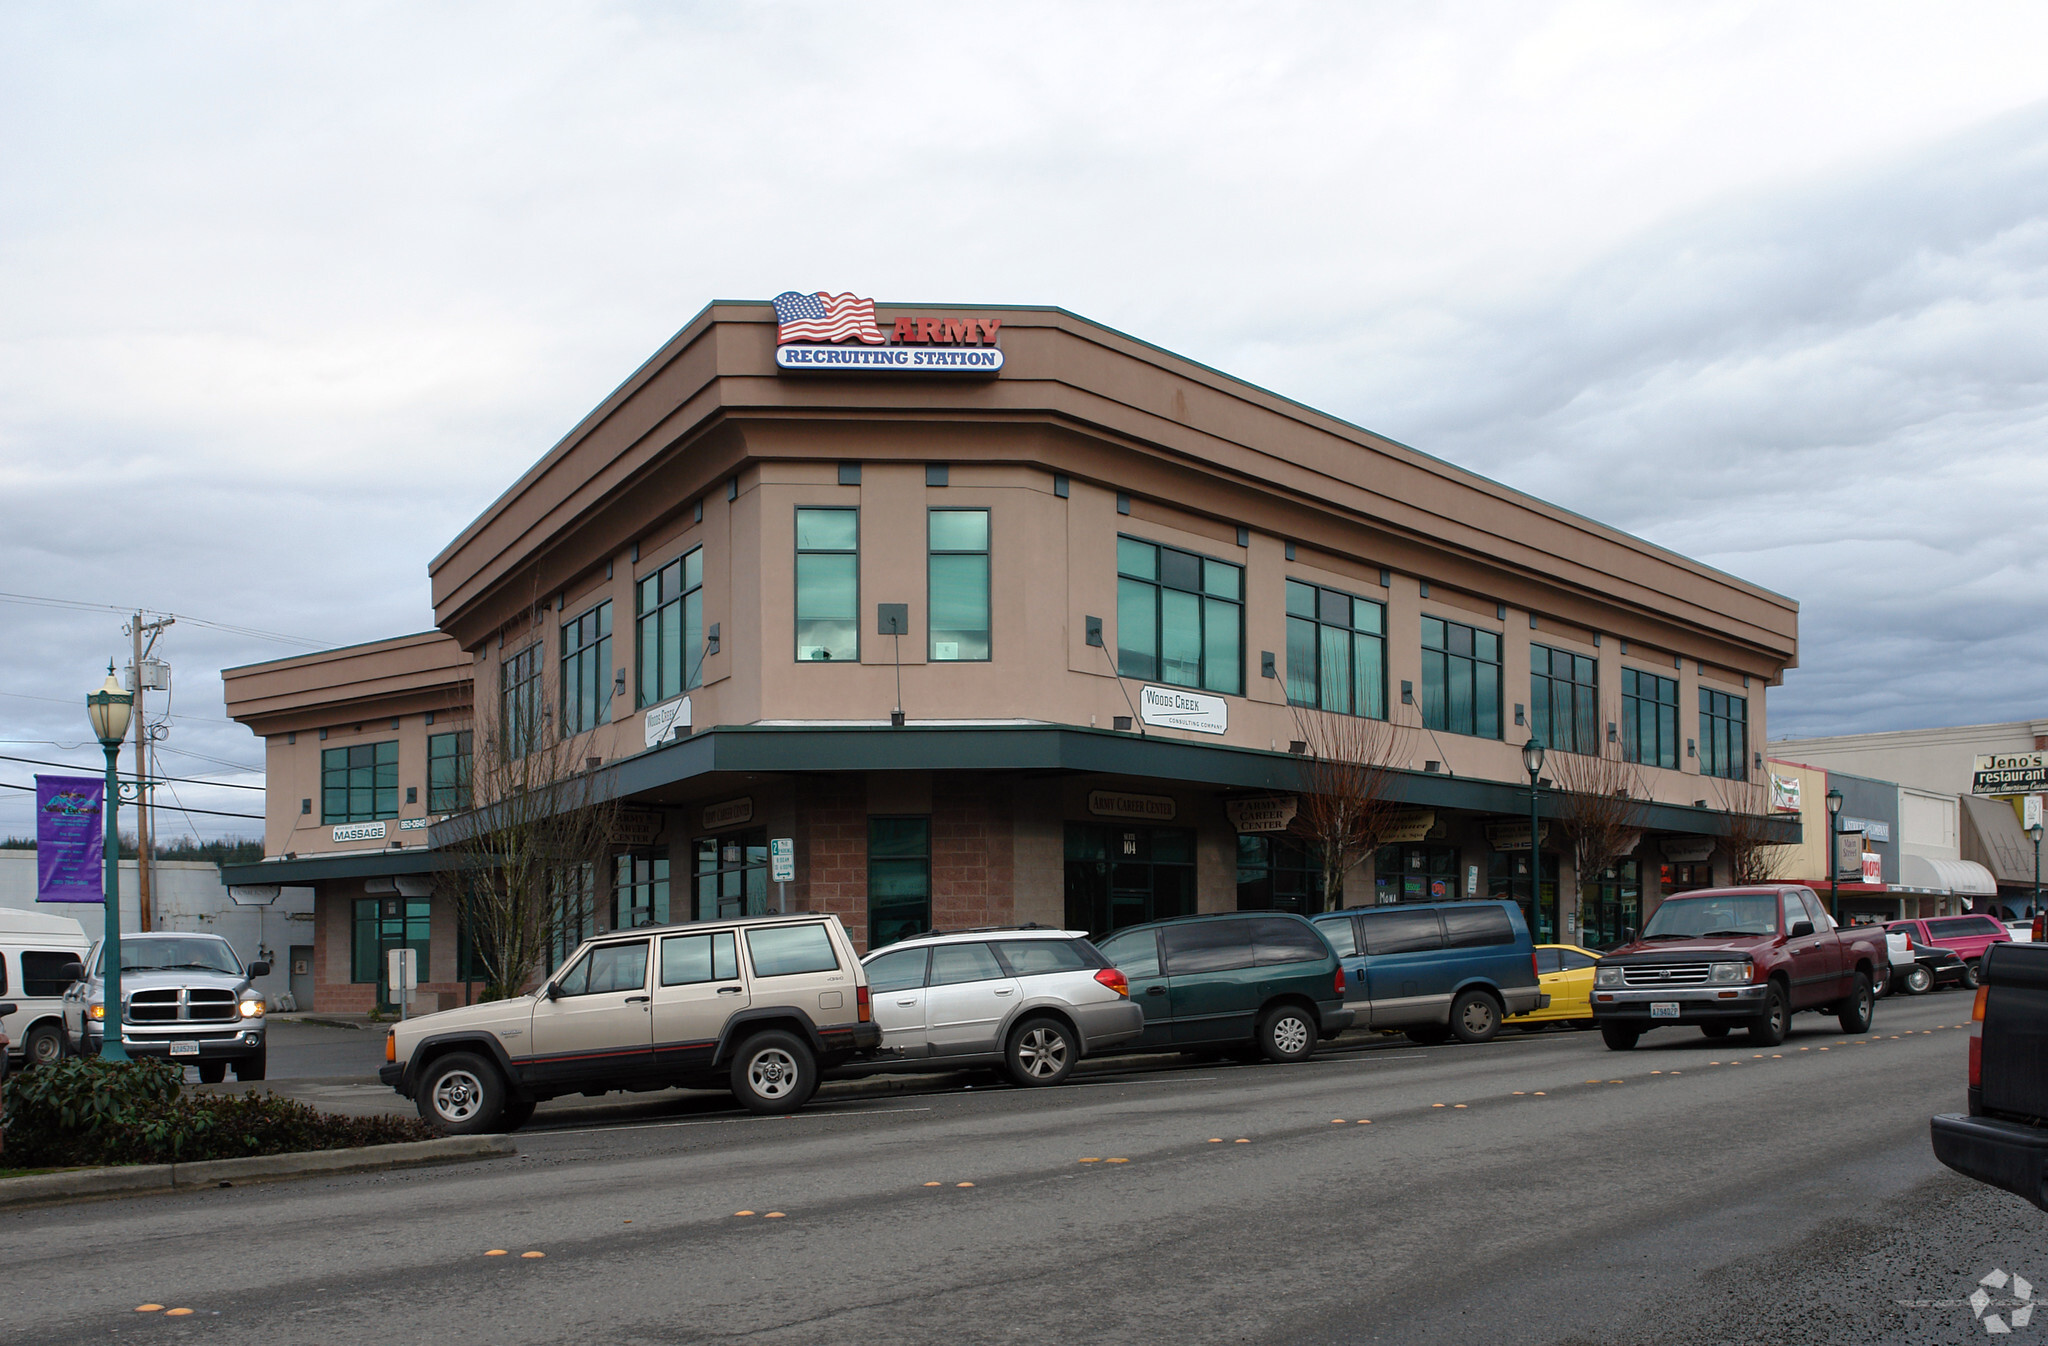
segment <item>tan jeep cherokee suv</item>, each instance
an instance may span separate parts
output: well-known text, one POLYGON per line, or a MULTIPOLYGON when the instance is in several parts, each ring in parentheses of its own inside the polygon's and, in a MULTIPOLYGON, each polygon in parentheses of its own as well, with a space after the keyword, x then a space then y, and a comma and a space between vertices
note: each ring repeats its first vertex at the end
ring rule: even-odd
POLYGON ((816 1090, 820 1072, 874 1051, 881 1042, 861 964, 837 916, 783 915, 642 928, 594 936, 530 995, 427 1015, 400 1024, 390 1032, 381 1079, 415 1102, 423 1119, 444 1132, 461 1134, 513 1129, 527 1121, 539 1101, 565 1094, 671 1088, 729 1088, 742 1105, 759 1114, 794 1113, 816 1090))

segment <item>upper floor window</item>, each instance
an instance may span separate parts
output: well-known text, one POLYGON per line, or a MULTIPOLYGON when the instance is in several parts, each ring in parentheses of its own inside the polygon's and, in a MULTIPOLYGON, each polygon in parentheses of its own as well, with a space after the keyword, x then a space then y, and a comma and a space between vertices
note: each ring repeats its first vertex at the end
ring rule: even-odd
POLYGON ((1118 674, 1228 694, 1242 693, 1242 566, 1127 537, 1118 537, 1118 674))
POLYGON ((398 741, 389 741, 328 749, 322 751, 322 823, 335 824, 391 819, 398 816, 398 741))
POLYGON ((501 665, 501 729, 507 756, 522 756, 541 744, 543 713, 542 646, 535 643, 505 658, 501 665))
POLYGON ((637 703, 641 708, 668 700, 701 685, 704 650, 703 591, 703 548, 697 547, 637 582, 636 633, 640 670, 637 703))
POLYGON ((1678 685, 1676 680, 1625 667, 1622 672, 1622 700, 1624 755, 1626 761, 1671 769, 1678 768, 1678 685))
POLYGON ((1499 634, 1425 615, 1422 619, 1422 719, 1428 729, 1499 739, 1501 678, 1499 634))
POLYGON ((796 513, 796 655, 799 661, 859 661, 858 509, 846 508, 799 508, 796 513))
POLYGON ((977 661, 990 659, 990 604, 989 515, 988 510, 933 509, 928 512, 928 568, 929 658, 934 661, 977 661))
POLYGON ((428 774, 427 812, 432 813, 454 813, 470 808, 471 798, 472 730, 459 731, 430 735, 427 740, 428 774))
POLYGON ((602 602, 561 628, 562 659, 561 678, 562 722, 564 734, 582 733, 609 721, 613 687, 611 602, 602 602))
POLYGON ((1746 780, 1748 776, 1747 747, 1746 698, 1702 687, 1699 691, 1700 717, 1698 748, 1701 774, 1735 780, 1746 780))
POLYGON ((1385 719, 1384 605, 1292 579, 1286 581, 1287 641, 1287 692, 1290 702, 1336 712, 1385 719))
POLYGON ((1599 719, 1599 708, 1596 661, 1590 657, 1538 644, 1531 644, 1531 723, 1533 734, 1549 748, 1584 755, 1600 755, 1599 719))

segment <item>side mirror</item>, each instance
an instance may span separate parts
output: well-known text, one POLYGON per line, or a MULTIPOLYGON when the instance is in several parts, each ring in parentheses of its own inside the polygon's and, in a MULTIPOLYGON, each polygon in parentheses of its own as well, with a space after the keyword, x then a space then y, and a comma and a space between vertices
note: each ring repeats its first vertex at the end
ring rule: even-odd
POLYGON ((247 977, 253 979, 268 976, 271 971, 271 965, 268 961, 259 960, 248 964, 247 969, 247 977))
POLYGON ((71 961, 60 966, 59 973, 73 983, 82 982, 85 978, 85 971, 82 963, 78 961, 71 961))
POLYGON ((560 998, 559 984, 551 982, 544 987, 543 997, 551 1002, 560 998))
POLYGON ((1634 928, 1624 927, 1621 933, 1621 942, 1625 944, 1633 942, 1635 940, 1637 932, 1634 928))
POLYGON ((1816 933, 1814 923, 1802 920, 1794 923, 1789 933, 1792 938, 1811 936, 1816 933))

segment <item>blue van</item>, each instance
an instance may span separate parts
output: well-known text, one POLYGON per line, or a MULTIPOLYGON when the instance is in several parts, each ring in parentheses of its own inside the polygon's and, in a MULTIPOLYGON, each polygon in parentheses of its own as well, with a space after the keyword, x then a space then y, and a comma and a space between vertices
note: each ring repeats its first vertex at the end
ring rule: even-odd
POLYGON ((1354 1027, 1403 1030, 1418 1043, 1439 1044, 1454 1035, 1464 1042, 1486 1042, 1497 1034, 1505 1016, 1547 1007, 1548 997, 1540 991, 1532 940, 1517 903, 1495 900, 1389 904, 1322 914, 1312 920, 1338 954, 1347 975, 1346 1008, 1355 1012, 1354 1027))

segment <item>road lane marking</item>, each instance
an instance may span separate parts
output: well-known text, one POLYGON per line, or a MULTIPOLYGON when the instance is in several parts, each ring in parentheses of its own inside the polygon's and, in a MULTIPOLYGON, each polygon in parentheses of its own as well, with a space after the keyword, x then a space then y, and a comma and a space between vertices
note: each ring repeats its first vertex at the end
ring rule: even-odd
POLYGON ((545 1252, 537 1251, 528 1251, 521 1254, 522 1259, 540 1259, 546 1256, 545 1252))
POLYGON ((786 1218, 785 1213, 778 1211, 772 1211, 765 1214, 762 1218, 767 1219, 775 1219, 786 1218))
MULTIPOLYGON (((610 1134, 640 1129, 660 1129, 693 1126, 737 1124, 786 1120, 791 1118, 738 1117, 698 1119, 662 1122, 624 1122, 609 1126, 553 1129, 543 1128, 531 1132, 533 1137, 610 1134)), ((821 1119, 847 1116, 884 1115, 933 1111, 931 1107, 906 1108, 812 1113, 808 1112, 792 1115, 806 1119, 821 1119)))
POLYGON ((166 1310, 165 1317, 184 1316, 191 1315, 194 1311, 190 1308, 186 1307, 181 1307, 166 1310))
POLYGON ((148 1303, 137 1307, 135 1311, 139 1313, 149 1313, 162 1311, 164 1306, 160 1304, 148 1303))
POLYGON ((486 1251, 484 1255, 488 1257, 499 1257, 509 1255, 508 1250, 502 1249, 492 1249, 486 1251))

